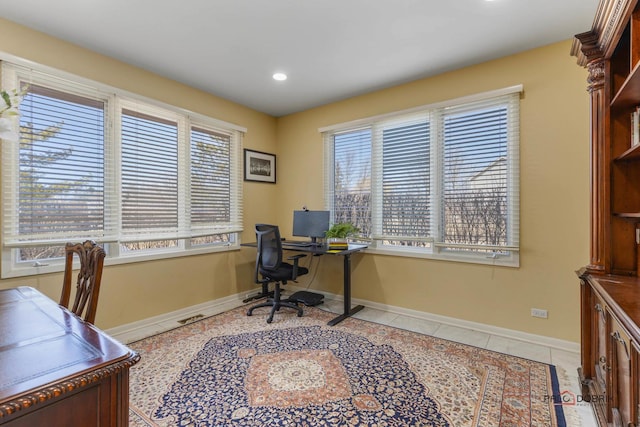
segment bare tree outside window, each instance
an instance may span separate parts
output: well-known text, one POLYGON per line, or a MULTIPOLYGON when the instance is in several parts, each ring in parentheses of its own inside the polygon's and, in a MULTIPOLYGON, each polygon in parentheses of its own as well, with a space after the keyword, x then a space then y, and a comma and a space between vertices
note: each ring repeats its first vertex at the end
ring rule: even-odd
POLYGON ((447 116, 444 121, 444 170, 443 241, 447 243, 468 245, 507 246, 507 142, 506 137, 507 111, 505 107, 468 111, 447 116))
POLYGON ((334 147, 335 164, 334 175, 335 184, 334 195, 334 223, 340 223, 349 222, 358 228, 362 236, 369 236, 371 231, 371 138, 369 130, 353 132, 335 136, 334 147))
POLYGON ((431 180, 430 151, 430 123, 426 120, 421 120, 416 123, 404 123, 400 125, 389 126, 384 129, 382 135, 382 236, 390 236, 383 240, 383 244, 398 246, 425 247, 428 243, 423 241, 407 239, 431 236, 431 191, 430 184, 431 180), (391 237, 397 235, 397 240, 391 237))
MULTIPOLYGON (((471 183, 468 187, 451 192, 445 199, 445 234, 446 242, 453 243, 496 246, 507 245, 506 221, 507 207, 507 199, 506 188, 504 184, 506 176, 506 168, 502 168, 505 174, 499 176, 495 176, 482 182, 480 186, 476 186, 471 183)), ((504 164, 504 158, 500 161, 504 164)))
POLYGON ((374 121, 370 127, 338 132, 331 135, 330 145, 333 150, 333 198, 335 222, 352 222, 384 248, 402 247, 409 248, 455 252, 495 253, 499 248, 513 245, 511 233, 509 215, 517 214, 517 199, 509 194, 514 165, 509 153, 517 151, 510 144, 517 140, 512 129, 517 129, 517 116, 513 114, 518 101, 518 95, 410 114, 405 117, 374 121))
MULTIPOLYGON (((30 85, 22 104, 20 126, 18 202, 19 206, 18 226, 20 235, 42 240, 50 236, 72 235, 88 228, 101 228, 103 224, 103 169, 102 162, 103 104, 99 101, 66 94, 46 87, 30 85)), ((41 245, 43 246, 19 248, 18 255, 20 262, 61 257, 65 254, 63 245, 41 245)))

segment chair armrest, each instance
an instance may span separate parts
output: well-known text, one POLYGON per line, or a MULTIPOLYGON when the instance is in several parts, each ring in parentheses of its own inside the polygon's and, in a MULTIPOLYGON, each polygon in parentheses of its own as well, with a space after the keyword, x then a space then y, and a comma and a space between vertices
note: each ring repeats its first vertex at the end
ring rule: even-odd
POLYGON ((298 263, 300 258, 306 257, 306 254, 297 254, 287 258, 287 260, 289 260, 293 261, 293 267, 292 276, 291 280, 295 280, 297 278, 298 272, 298 263))

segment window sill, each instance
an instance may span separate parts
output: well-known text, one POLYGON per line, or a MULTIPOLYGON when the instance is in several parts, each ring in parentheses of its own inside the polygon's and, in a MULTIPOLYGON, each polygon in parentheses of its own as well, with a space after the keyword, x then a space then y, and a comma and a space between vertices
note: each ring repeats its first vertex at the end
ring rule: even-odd
MULTIPOLYGON (((170 252, 158 252, 151 254, 129 254, 125 256, 115 257, 106 256, 104 266, 117 265, 158 260, 176 258, 197 255, 235 251, 240 249, 239 244, 230 244, 228 245, 212 246, 210 247, 170 252)), ((2 270, 2 279, 31 276, 49 273, 63 272, 65 267, 63 258, 56 260, 48 260, 39 266, 34 266, 33 263, 25 263, 21 265, 12 266, 10 262, 3 261, 3 266, 7 264, 7 268, 2 270)))
POLYGON ((519 268, 519 254, 503 255, 495 258, 482 255, 467 255, 465 256, 442 253, 427 253, 423 251, 369 247, 364 252, 369 254, 413 258, 436 260, 443 261, 496 266, 504 267, 519 268))

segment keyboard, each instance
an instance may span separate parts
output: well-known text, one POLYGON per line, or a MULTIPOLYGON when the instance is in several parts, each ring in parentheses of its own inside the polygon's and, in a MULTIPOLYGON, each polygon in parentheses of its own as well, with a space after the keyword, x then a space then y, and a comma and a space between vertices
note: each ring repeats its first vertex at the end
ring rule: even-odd
POLYGON ((296 247, 311 247, 315 245, 311 242, 303 242, 287 241, 283 241, 282 244, 283 246, 296 247))

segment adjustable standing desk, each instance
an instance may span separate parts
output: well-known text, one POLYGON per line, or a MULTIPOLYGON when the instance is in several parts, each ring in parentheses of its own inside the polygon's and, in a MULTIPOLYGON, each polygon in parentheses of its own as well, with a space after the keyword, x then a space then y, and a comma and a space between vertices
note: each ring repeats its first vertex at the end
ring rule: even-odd
MULTIPOLYGON (((333 326, 363 309, 364 305, 358 305, 351 308, 351 255, 362 250, 367 248, 367 245, 361 244, 349 244, 348 249, 344 250, 329 250, 326 245, 314 246, 301 246, 296 244, 297 242, 289 242, 283 239, 282 244, 283 250, 295 251, 317 255, 337 255, 343 257, 343 270, 344 306, 343 313, 335 318, 329 321, 328 325, 333 326)), ((258 243, 253 243, 241 244, 241 246, 256 247, 258 243)))

